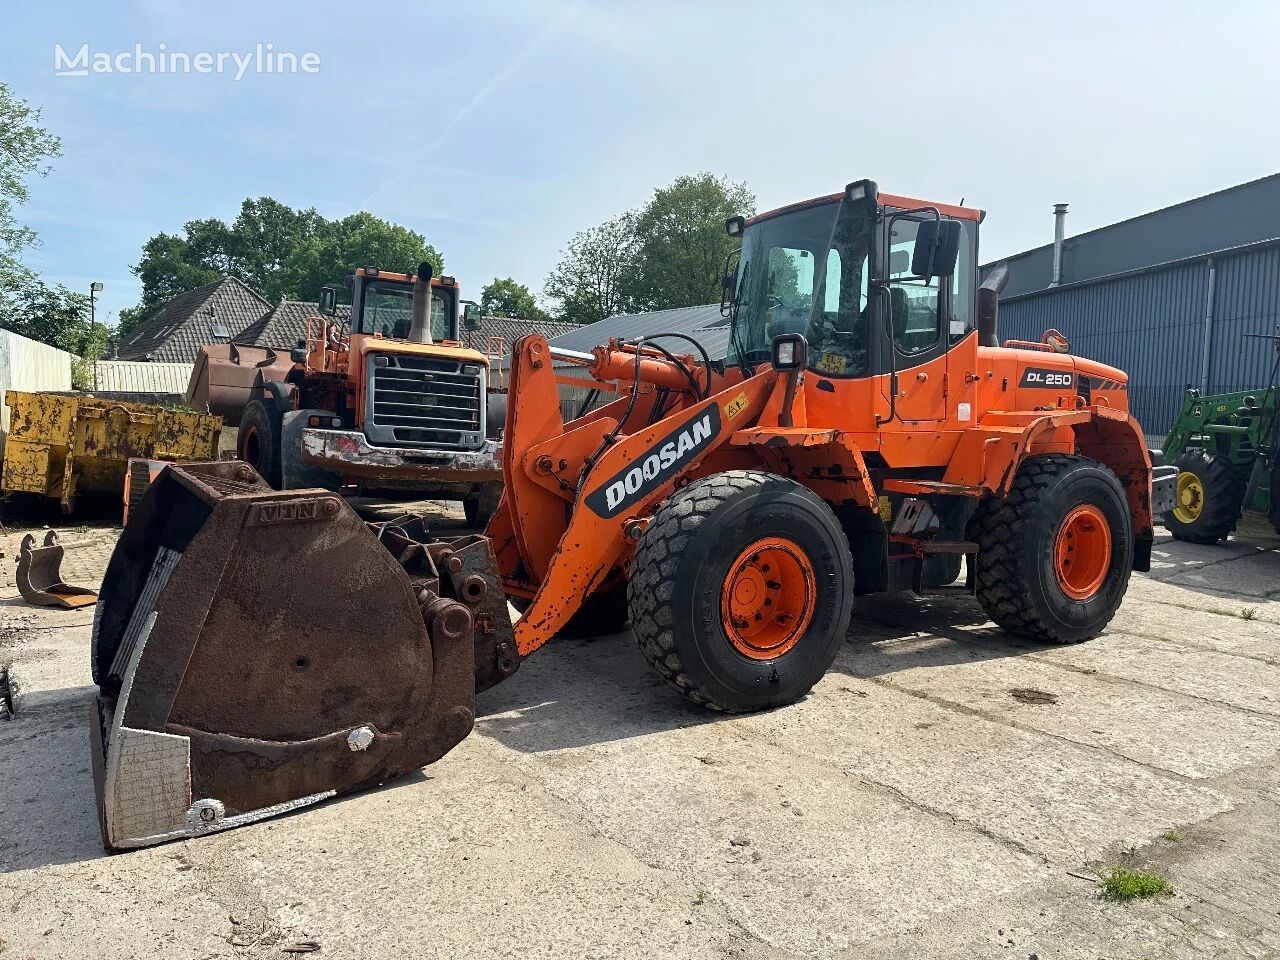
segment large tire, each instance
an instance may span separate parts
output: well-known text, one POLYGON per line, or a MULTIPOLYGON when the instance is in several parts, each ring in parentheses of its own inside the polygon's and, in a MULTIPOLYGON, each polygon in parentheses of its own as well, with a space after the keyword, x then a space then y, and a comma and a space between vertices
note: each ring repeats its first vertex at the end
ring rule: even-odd
MULTIPOLYGON (((589 597, 558 631, 556 635, 565 639, 585 639, 618 633, 626 627, 628 616, 627 593, 625 585, 621 584, 613 588, 598 592, 589 597)), ((522 597, 510 597, 509 601, 522 615, 532 602, 522 597)))
POLYGON ((468 526, 484 528, 497 510, 501 500, 503 488, 501 482, 486 482, 475 486, 468 497, 463 502, 464 514, 468 526))
POLYGON ((789 704, 803 697, 828 669, 845 638, 852 607, 855 584, 848 540, 831 508, 810 490, 789 479, 759 471, 735 470, 694 481, 661 505, 647 527, 637 549, 628 586, 630 618, 642 652, 657 674, 691 701, 718 711, 745 712, 789 704))
POLYGON ((977 597, 987 615, 1004 629, 1019 636, 1056 643, 1076 643, 1096 637, 1111 620, 1124 597, 1132 569, 1134 548, 1133 523, 1122 484, 1108 466, 1081 456, 1049 455, 1028 458, 1020 467, 1008 496, 982 501, 969 524, 969 537, 978 543, 975 572, 977 597))
POLYGON ((1201 449, 1188 449, 1175 459, 1178 470, 1177 491, 1177 507, 1163 516, 1166 528, 1177 539, 1198 544, 1212 544, 1225 539, 1234 531, 1241 512, 1246 486, 1244 479, 1227 459, 1218 454, 1201 449))
POLYGON ((304 460, 302 449, 302 434, 311 416, 335 417, 333 412, 319 409, 289 410, 281 416, 280 441, 278 446, 280 479, 279 490, 316 488, 339 491, 342 485, 341 475, 304 460))
POLYGON ((255 399, 247 404, 241 416, 237 439, 237 457, 251 466, 275 489, 281 489, 281 470, 280 439, 282 423, 282 413, 274 402, 255 399))

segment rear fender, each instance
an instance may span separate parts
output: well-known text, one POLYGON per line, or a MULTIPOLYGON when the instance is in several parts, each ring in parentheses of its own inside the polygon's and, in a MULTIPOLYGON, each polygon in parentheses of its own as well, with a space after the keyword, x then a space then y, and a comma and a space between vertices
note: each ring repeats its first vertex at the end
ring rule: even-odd
POLYGON ((1107 465, 1119 478, 1124 488, 1133 519, 1135 537, 1134 570, 1148 572, 1154 534, 1152 509, 1152 463, 1143 432, 1136 419, 1126 413, 1097 406, 1093 419, 1075 429, 1079 449, 1082 454, 1107 465))
POLYGON ((943 482, 980 488, 983 493, 1003 496, 1010 491, 1019 466, 1027 456, 1053 452, 1078 452, 1104 464, 1114 471, 1124 487, 1134 523, 1135 539, 1134 570, 1148 571, 1153 533, 1151 502, 1152 464, 1140 426, 1130 414, 1101 405, 1078 410, 1049 411, 1029 417, 1023 414, 993 414, 961 437, 943 482))

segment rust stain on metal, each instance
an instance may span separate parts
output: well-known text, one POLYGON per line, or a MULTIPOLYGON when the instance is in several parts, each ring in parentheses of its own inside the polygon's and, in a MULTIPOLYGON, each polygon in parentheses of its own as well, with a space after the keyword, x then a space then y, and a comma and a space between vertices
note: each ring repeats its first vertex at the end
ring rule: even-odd
POLYGON ((221 427, 220 418, 144 404, 127 403, 88 396, 7 391, 4 398, 12 417, 0 479, 0 490, 6 493, 29 493, 60 500, 65 513, 72 511, 79 493, 121 494, 128 461, 131 457, 182 462, 216 457, 221 427))
POLYGON ((169 467, 148 490, 123 532, 107 571, 95 630, 94 674, 99 686, 99 805, 107 847, 137 846, 233 826, 391 778, 433 762, 464 738, 474 725, 475 693, 513 673, 519 663, 505 601, 489 544, 481 536, 434 544, 417 519, 365 525, 340 498, 273 491, 243 464, 227 462, 169 467), (189 779, 143 764, 137 733, 188 759, 189 779), (145 830, 130 828, 146 818, 125 816, 176 776, 188 792, 150 819, 145 830), (196 809, 213 821, 192 821, 196 809))

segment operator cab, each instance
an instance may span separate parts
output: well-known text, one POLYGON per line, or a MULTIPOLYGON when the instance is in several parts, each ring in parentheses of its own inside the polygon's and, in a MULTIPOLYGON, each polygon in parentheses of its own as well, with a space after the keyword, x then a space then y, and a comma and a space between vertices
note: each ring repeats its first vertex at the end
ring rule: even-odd
MULTIPOLYGON (((410 330, 414 279, 412 275, 382 271, 376 267, 359 268, 346 278, 351 292, 351 329, 353 333, 406 341, 410 330)), ((457 283, 451 276, 431 279, 431 336, 434 341, 459 340, 458 321, 457 283)), ((327 287, 322 291, 321 312, 333 315, 336 287, 327 287)))
POLYGON ((783 207, 747 220, 732 218, 726 225, 730 235, 742 235, 740 260, 726 271, 726 289, 732 292, 723 305, 731 326, 729 361, 750 367, 769 360, 773 338, 781 334, 802 334, 808 342, 808 367, 830 379, 857 378, 901 370, 937 358, 974 329, 976 309, 977 233, 982 211, 879 194, 874 183, 860 180, 838 194, 783 207))

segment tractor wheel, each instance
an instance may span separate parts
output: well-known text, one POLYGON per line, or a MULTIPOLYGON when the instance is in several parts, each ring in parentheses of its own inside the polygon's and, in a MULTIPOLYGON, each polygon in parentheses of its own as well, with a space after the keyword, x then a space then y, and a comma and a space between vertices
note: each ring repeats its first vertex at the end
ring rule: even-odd
POLYGON ((488 482, 475 485, 468 497, 463 502, 464 514, 468 527, 484 528, 498 508, 502 494, 502 484, 498 482, 488 482))
POLYGON ((694 481, 661 505, 646 528, 636 552, 628 588, 631 624, 645 658, 665 681, 695 703, 720 711, 743 712, 789 704, 803 697, 829 668, 845 636, 852 608, 854 579, 848 540, 831 508, 810 490, 789 479, 760 471, 734 470, 694 481))
POLYGON ((1166 528, 1177 540, 1208 545, 1226 539, 1235 528, 1240 515, 1246 486, 1240 475, 1227 459, 1218 454, 1199 449, 1189 449, 1175 459, 1178 471, 1175 508, 1163 516, 1166 528))
POLYGON ((237 439, 237 457, 251 466, 275 489, 281 489, 281 472, 280 438, 282 423, 282 414, 274 404, 254 399, 247 404, 241 416, 237 439))
POLYGON ((1133 562, 1134 540, 1132 519, 1123 487, 1114 473, 1105 464, 1080 456, 1052 455, 1031 457, 1021 465, 1008 496, 983 501, 970 522, 969 537, 978 543, 975 572, 977 597, 988 616, 1007 631, 1020 636, 1057 643, 1076 643, 1096 637, 1112 619, 1126 592, 1133 562))
MULTIPOLYGON (((626 628, 628 615, 626 586, 621 584, 614 588, 596 593, 587 599, 565 625, 557 631, 557 636, 566 639, 585 639, 617 633, 626 628)), ((522 615, 532 602, 524 597, 509 597, 509 601, 522 615)))

